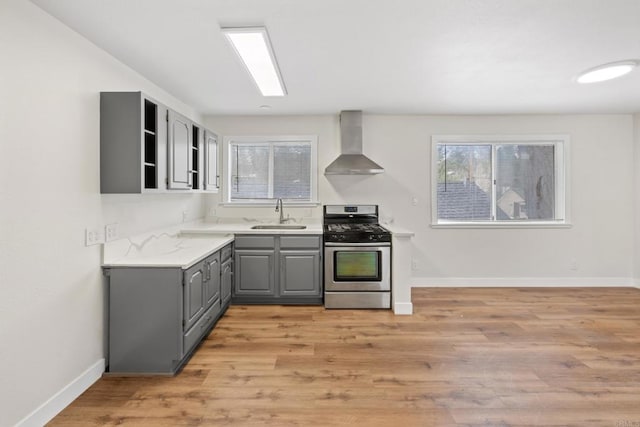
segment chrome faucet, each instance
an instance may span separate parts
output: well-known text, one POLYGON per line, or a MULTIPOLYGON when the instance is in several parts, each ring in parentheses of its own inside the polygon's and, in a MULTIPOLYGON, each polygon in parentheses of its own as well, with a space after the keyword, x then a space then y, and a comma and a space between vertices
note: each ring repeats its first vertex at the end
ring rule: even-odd
POLYGON ((279 220, 279 224, 284 224, 288 219, 289 218, 284 218, 283 203, 281 198, 278 198, 276 204, 275 211, 280 213, 279 220))

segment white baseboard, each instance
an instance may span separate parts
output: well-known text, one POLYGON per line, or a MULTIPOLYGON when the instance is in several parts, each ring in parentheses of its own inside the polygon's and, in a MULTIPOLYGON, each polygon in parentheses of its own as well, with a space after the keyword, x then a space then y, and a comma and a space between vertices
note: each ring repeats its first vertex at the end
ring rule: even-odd
POLYGON ((105 359, 100 359, 67 385, 50 398, 22 420, 16 424, 16 427, 40 427, 46 424, 91 386, 95 382, 101 377, 105 370, 105 359))
POLYGON ((409 315, 413 314, 413 304, 410 302, 396 302, 398 303, 394 303, 394 314, 397 315, 409 315))
POLYGON ((411 287, 629 287, 638 286, 639 281, 632 278, 622 277, 539 277, 516 277, 510 278, 506 277, 484 278, 456 277, 412 277, 410 281, 411 287))
POLYGON ((640 289, 640 279, 635 279, 634 282, 633 286, 640 289))

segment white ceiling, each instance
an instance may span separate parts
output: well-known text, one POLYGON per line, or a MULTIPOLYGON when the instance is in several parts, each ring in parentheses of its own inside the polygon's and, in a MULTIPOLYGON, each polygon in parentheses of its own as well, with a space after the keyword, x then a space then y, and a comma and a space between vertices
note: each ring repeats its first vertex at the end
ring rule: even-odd
POLYGON ((32 0, 33 2, 141 74, 205 114, 333 114, 346 109, 359 109, 369 113, 435 114, 565 113, 607 113, 640 112, 640 69, 618 80, 581 86, 572 81, 579 71, 612 61, 640 58, 640 0, 32 0), (263 98, 220 32, 220 26, 266 25, 289 94, 282 98, 263 98), (267 103, 272 109, 258 108, 267 103))

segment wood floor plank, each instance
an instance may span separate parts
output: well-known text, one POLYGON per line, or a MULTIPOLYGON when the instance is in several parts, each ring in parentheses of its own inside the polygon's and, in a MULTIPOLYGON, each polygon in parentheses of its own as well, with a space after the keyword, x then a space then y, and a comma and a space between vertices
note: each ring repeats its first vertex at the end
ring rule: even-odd
POLYGON ((327 310, 317 306, 232 306, 181 372, 174 377, 121 377, 105 376, 50 422, 51 426, 391 426, 640 426, 640 289, 604 288, 413 288, 414 316, 396 316, 385 310, 327 310))

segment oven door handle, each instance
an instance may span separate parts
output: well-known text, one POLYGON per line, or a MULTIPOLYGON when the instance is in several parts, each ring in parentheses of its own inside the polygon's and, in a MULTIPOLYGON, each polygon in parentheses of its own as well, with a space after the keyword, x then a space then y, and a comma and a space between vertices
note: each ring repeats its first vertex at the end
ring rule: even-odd
POLYGON ((388 242, 383 242, 361 243, 343 243, 329 242, 325 242, 324 245, 326 247, 389 247, 392 245, 388 242))

